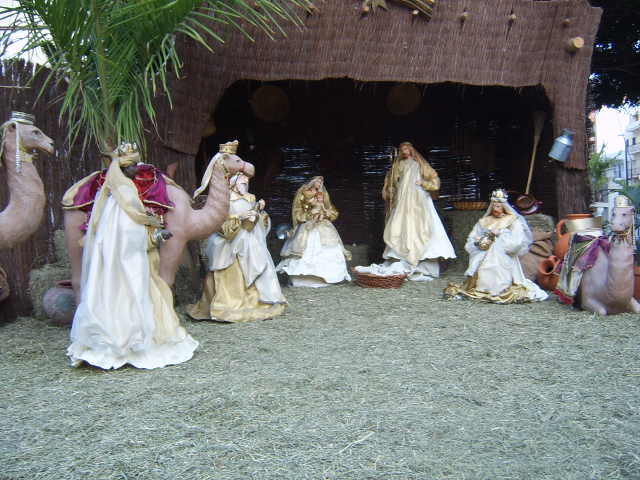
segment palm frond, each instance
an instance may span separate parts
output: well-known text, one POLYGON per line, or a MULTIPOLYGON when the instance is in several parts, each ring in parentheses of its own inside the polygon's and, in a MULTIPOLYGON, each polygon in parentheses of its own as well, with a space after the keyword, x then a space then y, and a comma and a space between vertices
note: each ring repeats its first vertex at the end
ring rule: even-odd
MULTIPOLYGON (((169 75, 180 75, 182 63, 177 50, 176 35, 183 35, 210 50, 213 43, 223 42, 223 36, 217 33, 218 27, 229 26, 250 38, 250 29, 259 29, 271 37, 285 32, 279 23, 286 22, 301 25, 299 10, 312 8, 312 0, 36 0, 18 0, 17 5, 1 9, 0 16, 3 21, 21 25, 28 38, 22 53, 39 47, 45 50, 51 71, 45 84, 63 79, 68 84, 61 105, 61 113, 68 125, 69 141, 75 141, 81 134, 85 143, 97 143, 101 149, 110 149, 123 139, 144 145, 143 125, 146 118, 155 126, 154 96, 163 92, 171 102, 169 75)), ((5 32, 0 39, 5 40, 9 32, 5 32)))

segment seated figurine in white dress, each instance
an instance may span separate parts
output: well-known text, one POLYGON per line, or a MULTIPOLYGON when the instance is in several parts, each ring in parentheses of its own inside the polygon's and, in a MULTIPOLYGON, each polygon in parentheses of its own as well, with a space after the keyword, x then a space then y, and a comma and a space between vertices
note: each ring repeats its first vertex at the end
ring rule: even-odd
POLYGON ((316 176, 297 190, 292 207, 292 233, 283 246, 280 254, 282 259, 277 267, 277 271, 287 273, 293 286, 320 287, 351 280, 346 263, 351 253, 346 250, 336 229, 332 223, 338 217, 338 211, 332 203, 321 176, 316 176))
POLYGON ((403 272, 409 274, 408 279, 420 281, 429 280, 439 276, 439 259, 456 258, 455 252, 434 206, 430 192, 440 190, 440 181, 437 173, 409 142, 405 142, 400 145, 398 154, 393 160, 391 168, 386 175, 382 194, 387 206, 387 215, 384 233, 384 240, 386 247, 383 253, 384 263, 377 269, 388 270, 394 273, 403 272))
POLYGON ((464 296, 502 304, 544 300, 549 296, 534 283, 525 277, 519 257, 527 253, 533 239, 532 234, 526 221, 518 214, 508 202, 507 192, 501 190, 497 190, 492 193, 490 204, 484 216, 480 218, 468 236, 465 248, 469 255, 469 266, 465 273, 467 278, 463 285, 450 284, 445 290, 445 296, 449 297, 464 296))
POLYGON ((283 313, 287 304, 278 280, 274 264, 266 244, 266 237, 270 229, 270 218, 264 210, 265 204, 264 200, 257 201, 254 195, 248 192, 249 178, 243 174, 238 174, 230 178, 231 190, 229 216, 219 231, 208 238, 207 253, 209 271, 205 279, 202 297, 197 303, 188 307, 187 312, 193 319, 209 319, 230 322, 244 322, 268 319, 283 313))
POLYGON ((159 275, 159 243, 171 236, 164 228, 162 218, 144 205, 132 178, 136 176, 136 165, 140 157, 135 145, 125 144, 111 154, 112 161, 94 204, 84 242, 82 261, 81 298, 73 320, 71 335, 72 342, 67 351, 73 365, 77 366, 83 362, 105 369, 118 368, 127 363, 139 368, 151 369, 184 362, 190 359, 198 344, 183 328, 174 309, 171 289, 159 275))

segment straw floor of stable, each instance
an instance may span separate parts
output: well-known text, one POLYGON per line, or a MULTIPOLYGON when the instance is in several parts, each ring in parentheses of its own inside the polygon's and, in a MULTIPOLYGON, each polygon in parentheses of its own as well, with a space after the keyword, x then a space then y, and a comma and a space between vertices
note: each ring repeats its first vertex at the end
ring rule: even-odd
POLYGON ((502 306, 466 301, 444 301, 441 290, 452 277, 451 273, 444 279, 425 284, 406 284, 399 290, 362 289, 352 284, 316 290, 284 290, 291 304, 284 317, 257 323, 229 325, 186 321, 187 330, 202 344, 192 361, 150 372, 127 367, 116 371, 69 367, 64 353, 68 342, 68 329, 48 326, 44 321, 26 317, 0 327, 0 415, 2 479, 359 479, 640 479, 640 351, 638 347, 639 315, 601 317, 563 307, 553 300, 537 304, 502 306))

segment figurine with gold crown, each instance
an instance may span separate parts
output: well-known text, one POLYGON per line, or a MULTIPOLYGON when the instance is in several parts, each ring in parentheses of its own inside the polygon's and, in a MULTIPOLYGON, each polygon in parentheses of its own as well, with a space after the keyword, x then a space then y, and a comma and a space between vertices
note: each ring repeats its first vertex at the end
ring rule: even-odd
POLYGON ((135 144, 125 143, 108 154, 111 159, 108 169, 91 175, 69 192, 67 199, 74 203, 84 194, 90 207, 82 256, 80 300, 73 319, 71 342, 67 352, 74 367, 84 362, 103 369, 115 369, 127 364, 140 368, 151 369, 184 362, 191 358, 198 344, 183 328, 174 309, 171 289, 160 276, 159 244, 172 237, 165 227, 162 213, 170 206, 165 189, 162 194, 158 191, 162 178, 151 165, 141 164, 139 151, 135 144))
MULTIPOLYGON (((266 243, 266 238, 270 228, 270 220, 265 208, 265 201, 261 199, 256 201, 256 197, 249 192, 249 176, 241 171, 229 177, 230 194, 229 209, 226 219, 219 229, 208 237, 206 251, 208 271, 204 281, 202 296, 198 302, 187 307, 188 314, 193 318, 201 320, 212 320, 228 322, 243 322, 270 319, 283 313, 287 303, 280 286, 274 264, 266 243)), ((224 153, 235 154, 235 145, 220 145, 220 151, 224 153)))
POLYGON ((469 255, 469 264, 465 273, 466 279, 463 285, 450 284, 445 290, 445 296, 452 298, 459 297, 473 298, 501 304, 546 300, 547 294, 524 276, 519 257, 527 253, 532 240, 532 234, 526 222, 509 203, 506 190, 498 189, 492 193, 489 206, 485 214, 478 220, 467 238, 465 249, 469 255))

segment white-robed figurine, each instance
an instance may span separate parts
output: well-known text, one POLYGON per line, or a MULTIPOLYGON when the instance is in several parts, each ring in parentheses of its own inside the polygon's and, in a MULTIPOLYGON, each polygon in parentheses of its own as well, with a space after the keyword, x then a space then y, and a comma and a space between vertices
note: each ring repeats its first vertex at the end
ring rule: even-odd
POLYGON ((202 297, 197 303, 187 308, 189 315, 196 319, 209 319, 230 322, 243 322, 268 319, 281 314, 284 310, 287 303, 280 286, 273 261, 266 245, 266 237, 270 228, 270 218, 264 210, 265 204, 264 200, 256 201, 255 196, 248 192, 249 178, 243 174, 237 174, 230 178, 231 190, 229 216, 219 231, 210 236, 207 243, 208 273, 205 279, 202 297))
POLYGON ((67 351, 73 365, 77 367, 82 361, 104 369, 118 368, 127 363, 139 368, 151 369, 184 362, 190 359, 198 344, 182 327, 174 309, 171 289, 159 275, 159 259, 158 244, 171 236, 163 227, 162 218, 145 208, 133 180, 140 157, 135 145, 124 144, 111 154, 112 160, 104 182, 95 200, 84 242, 82 262, 81 297, 73 321, 71 332, 72 342, 67 351))
POLYGON ((534 283, 524 276, 519 257, 527 253, 533 240, 532 234, 526 222, 513 208, 508 202, 507 193, 503 190, 497 190, 492 193, 490 204, 484 216, 480 218, 468 236, 465 248, 469 255, 469 265, 465 273, 467 279, 463 285, 450 284, 445 290, 445 295, 451 297, 459 295, 485 300, 496 303, 513 303, 544 300, 549 296, 534 283))
POLYGON ((280 253, 282 259, 277 267, 277 271, 288 273, 292 286, 321 287, 350 280, 346 262, 351 253, 346 250, 336 229, 332 223, 338 216, 338 211, 332 203, 321 176, 316 176, 299 188, 295 195, 292 207, 292 219, 293 227, 291 236, 286 241, 280 253))
POLYGON ((386 247, 383 254, 384 262, 383 267, 395 272, 402 271, 409 274, 409 280, 428 280, 439 276, 439 258, 455 258, 455 252, 434 206, 429 192, 439 190, 440 184, 438 174, 409 142, 403 142, 399 148, 398 155, 394 158, 391 168, 386 175, 382 194, 387 206, 387 217, 384 232, 384 240, 386 247))

